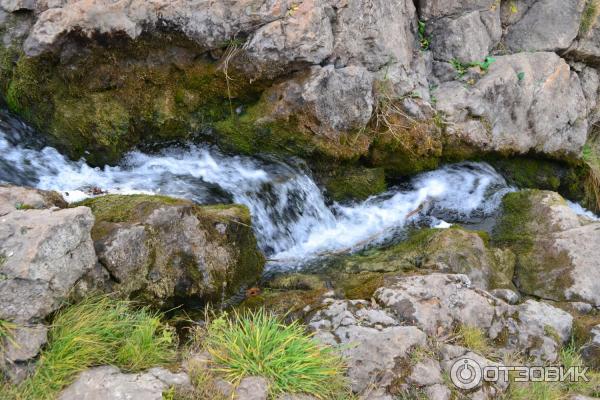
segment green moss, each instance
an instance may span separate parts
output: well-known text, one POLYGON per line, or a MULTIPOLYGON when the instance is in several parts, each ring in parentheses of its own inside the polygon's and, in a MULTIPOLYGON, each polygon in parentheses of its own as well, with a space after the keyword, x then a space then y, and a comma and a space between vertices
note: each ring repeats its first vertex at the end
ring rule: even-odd
POLYGON ((279 290, 265 290, 262 294, 245 299, 238 307, 240 310, 255 310, 264 309, 278 315, 291 317, 292 319, 302 316, 302 310, 307 306, 317 304, 321 297, 325 293, 326 289, 317 289, 315 290, 287 290, 283 291, 279 290))
POLYGON ((330 176, 324 179, 325 188, 327 189, 327 193, 331 199, 336 201, 357 200, 364 200, 370 196, 384 192, 387 188, 385 177, 385 172, 383 168, 376 168, 344 167, 342 166, 330 176))
POLYGON ((283 273, 276 276, 268 282, 268 286, 273 289, 282 290, 317 290, 326 288, 326 285, 321 276, 301 273, 283 273))
POLYGON ((380 273, 375 273, 365 272, 367 273, 351 274, 344 275, 344 279, 340 279, 339 284, 344 294, 345 298, 353 300, 361 300, 359 299, 367 300, 371 299, 375 291, 384 285, 384 279, 385 275, 380 273))
POLYGON ((520 191, 507 194, 503 199, 502 204, 502 215, 494 230, 494 241, 497 245, 510 247, 517 250, 520 253, 525 253, 530 251, 533 245, 533 236, 524 226, 530 217, 529 214, 532 208, 531 199, 530 195, 533 191, 520 191))
POLYGON ((561 186, 561 179, 565 174, 566 167, 558 162, 529 158, 513 158, 509 159, 500 159, 492 161, 493 166, 506 177, 508 182, 521 188, 533 188, 547 190, 558 191, 561 186))
POLYGON ((103 222, 133 222, 138 221, 158 207, 167 204, 169 205, 192 204, 188 201, 165 196, 135 194, 137 195, 107 195, 88 199, 72 205, 90 207, 96 219, 96 223, 103 222))

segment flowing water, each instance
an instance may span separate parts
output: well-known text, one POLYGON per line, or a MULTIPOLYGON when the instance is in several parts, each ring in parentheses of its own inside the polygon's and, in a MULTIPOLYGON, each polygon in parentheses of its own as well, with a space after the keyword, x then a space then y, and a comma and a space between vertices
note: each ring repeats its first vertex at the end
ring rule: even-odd
POLYGON ((250 209, 254 228, 260 247, 275 264, 294 266, 323 255, 356 250, 394 239, 409 224, 417 223, 445 228, 450 223, 479 223, 494 215, 504 194, 513 190, 492 167, 484 163, 463 163, 451 165, 416 176, 410 181, 360 203, 346 204, 328 204, 321 190, 301 163, 287 162, 271 159, 224 155, 213 148, 193 145, 169 147, 153 155, 135 151, 128 154, 120 165, 115 167, 92 168, 83 161, 71 162, 52 147, 46 147, 25 124, 3 113, 0 117, 0 181, 60 191, 68 201, 76 201, 88 196, 93 187, 111 193, 156 193, 187 198, 199 203, 234 202, 244 204, 250 209))

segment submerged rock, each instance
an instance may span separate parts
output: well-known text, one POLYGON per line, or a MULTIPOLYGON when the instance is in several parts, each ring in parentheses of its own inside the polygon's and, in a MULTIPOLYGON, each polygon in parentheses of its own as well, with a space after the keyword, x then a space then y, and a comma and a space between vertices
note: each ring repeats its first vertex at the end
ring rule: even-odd
POLYGON ((515 278, 520 290, 525 293, 547 299, 562 301, 577 301, 586 302, 600 307, 600 267, 597 262, 600 258, 600 223, 576 214, 561 196, 553 192, 528 190, 509 194, 503 200, 503 214, 496 229, 495 240, 498 244, 511 248, 517 256, 515 278))
POLYGON ((105 282, 107 286, 125 295, 131 295, 157 305, 164 305, 174 298, 185 299, 217 299, 233 294, 251 284, 260 276, 265 260, 259 251, 252 231, 249 213, 244 206, 198 206, 188 201, 159 196, 135 195, 130 196, 108 195, 84 201, 96 216, 96 222, 92 235, 100 263, 110 273, 111 281, 105 282))

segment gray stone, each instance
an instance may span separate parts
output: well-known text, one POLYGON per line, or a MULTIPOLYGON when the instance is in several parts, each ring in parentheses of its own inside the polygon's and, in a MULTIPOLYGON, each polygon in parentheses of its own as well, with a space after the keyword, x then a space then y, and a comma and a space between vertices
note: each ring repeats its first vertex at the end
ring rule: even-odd
POLYGON ((183 373, 172 373, 162 368, 154 368, 144 373, 132 374, 121 373, 118 368, 111 366, 104 366, 90 369, 81 373, 74 382, 59 395, 59 400, 163 400, 163 392, 174 386, 178 386, 190 390, 191 386, 189 377, 183 373))
POLYGON ((430 21, 427 25, 427 34, 431 41, 431 48, 435 59, 439 61, 448 61, 457 60, 464 63, 479 62, 484 60, 499 41, 501 36, 500 16, 498 7, 493 11, 471 11, 456 17, 448 17, 430 21))
POLYGON ((472 86, 458 82, 443 82, 434 93, 437 98, 436 108, 444 114, 449 124, 448 132, 449 140, 468 145, 480 150, 519 153, 534 151, 551 156, 564 155, 579 157, 587 138, 587 102, 577 74, 571 70, 568 64, 554 53, 521 53, 508 56, 499 56, 472 86))
POLYGON ((425 388, 425 393, 429 400, 450 400, 452 394, 449 388, 444 385, 440 384, 436 384, 425 388))
MULTIPOLYGON (((188 201, 180 200, 166 201, 162 198, 149 196, 132 205, 132 217, 129 221, 116 223, 101 220, 95 227, 94 243, 100 264, 110 273, 111 281, 105 283, 104 287, 126 295, 136 292, 137 297, 161 306, 174 297, 210 297, 222 292, 233 293, 244 285, 252 284, 262 270, 264 259, 257 248, 256 240, 250 227, 251 221, 245 207, 233 205, 229 207, 214 208, 197 206, 188 201)), ((118 208, 137 200, 128 196, 96 198, 90 207, 106 202, 104 212, 110 212, 109 206, 114 206, 114 211, 119 213, 118 208)))
POLYGON ((512 290, 508 289, 495 289, 490 291, 491 294, 496 297, 505 301, 509 304, 513 305, 518 303, 521 299, 520 295, 516 292, 512 290))
POLYGON ((557 360, 559 347, 567 341, 571 334, 573 319, 568 313, 548 304, 531 300, 517 306, 512 306, 484 291, 471 287, 469 279, 464 275, 450 275, 434 273, 426 276, 400 276, 387 279, 383 287, 375 292, 374 297, 379 304, 391 311, 396 319, 405 324, 414 325, 423 330, 430 336, 442 336, 451 334, 456 326, 462 325, 476 328, 493 341, 502 337, 503 343, 499 347, 505 351, 513 352, 517 351, 525 353, 537 360, 551 362, 557 360))
MULTIPOLYGON (((508 199, 518 196, 523 202, 524 210, 517 211, 526 215, 520 219, 521 223, 514 226, 509 222, 500 234, 506 230, 508 234, 514 229, 521 231, 531 239, 532 247, 522 249, 518 244, 506 243, 514 248, 517 258, 515 274, 519 289, 524 293, 556 301, 575 301, 588 303, 596 307, 600 305, 600 270, 596 261, 600 258, 600 223, 576 214, 561 196, 554 192, 540 191, 522 191, 522 192, 508 195, 508 199)), ((511 216, 510 212, 505 214, 507 219, 511 216)), ((501 218, 499 227, 503 227, 501 218)))
POLYGON ((342 354, 346 357, 348 364, 348 374, 352 388, 355 393, 368 392, 373 386, 384 390, 403 372, 395 367, 401 359, 406 359, 412 349, 426 345, 426 335, 420 330, 414 327, 406 326, 399 326, 389 314, 365 301, 346 301, 329 299, 324 302, 325 307, 317 312, 310 320, 309 326, 316 334, 316 339, 328 338, 329 343, 333 342, 342 345, 342 354), (363 311, 372 308, 370 312, 363 311))
POLYGON ((407 380, 410 383, 419 387, 430 386, 444 383, 439 362, 430 358, 428 358, 416 363, 412 368, 411 373, 407 380))
POLYGON ((568 48, 577 36, 581 22, 582 13, 586 4, 586 0, 566 0, 558 2, 551 0, 520 0, 512 4, 505 2, 508 7, 517 7, 517 14, 523 15, 507 27, 504 42, 512 52, 528 51, 553 51, 557 52, 568 48), (527 10, 519 14, 519 7, 523 7, 527 10))
POLYGON ((374 99, 372 91, 373 77, 364 67, 353 66, 337 69, 330 65, 325 67, 311 67, 309 74, 302 74, 270 89, 267 96, 272 105, 272 117, 277 118, 286 118, 295 114, 307 115, 306 122, 314 133, 330 137, 337 137, 339 131, 350 131, 366 125, 370 119, 373 111, 374 99))
POLYGON ((247 377, 242 379, 235 391, 235 398, 241 400, 266 400, 268 397, 269 382, 265 378, 261 377, 247 377))
POLYGON ((3 257, 1 271, 3 278, 0 282, 0 319, 24 323, 41 320, 58 307, 78 280, 95 265, 96 258, 90 234, 94 219, 90 209, 83 207, 61 210, 17 210, 0 217, 0 253, 3 257))
POLYGON ((591 337, 589 341, 581 350, 581 354, 587 365, 596 368, 600 367, 600 325, 595 325, 590 331, 590 335, 591 337))

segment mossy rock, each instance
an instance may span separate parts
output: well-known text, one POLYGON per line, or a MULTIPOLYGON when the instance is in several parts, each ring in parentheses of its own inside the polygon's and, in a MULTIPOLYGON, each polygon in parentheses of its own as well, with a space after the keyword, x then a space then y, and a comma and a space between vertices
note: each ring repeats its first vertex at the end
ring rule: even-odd
POLYGON ((9 108, 39 129, 50 134, 53 144, 75 159, 85 156, 91 164, 116 163, 124 153, 138 145, 148 145, 176 140, 188 140, 209 130, 214 122, 227 118, 238 106, 255 103, 266 86, 262 81, 250 82, 233 69, 226 75, 219 67, 219 63, 208 56, 196 44, 179 34, 144 35, 137 40, 112 40, 105 44, 85 40, 85 51, 79 52, 74 60, 51 55, 29 58, 21 54, 16 57, 13 49, 5 48, 0 59, 0 87, 7 88, 1 93, 9 108))
POLYGON ((558 231, 563 223, 569 224, 568 219, 558 222, 562 218, 578 219, 573 213, 560 215, 558 211, 553 211, 553 207, 568 208, 565 201, 558 193, 536 190, 525 190, 517 192, 510 193, 505 196, 502 203, 501 216, 494 230, 493 241, 495 245, 509 249, 515 253, 516 257, 515 278, 520 290, 526 293, 556 300, 565 300, 565 290, 573 285, 573 280, 569 272, 572 264, 570 256, 563 251, 555 250, 552 239, 552 234, 558 231))
POLYGON ((275 314, 286 317, 290 319, 298 319, 304 316, 304 309, 308 306, 312 308, 318 306, 323 295, 327 291, 324 289, 317 289, 313 290, 266 290, 259 295, 246 298, 237 308, 241 310, 255 310, 263 308, 275 314))
POLYGON ((422 229, 411 232, 405 240, 396 245, 383 249, 375 249, 341 259, 337 263, 337 268, 347 273, 395 273, 399 272, 410 273, 425 271, 438 271, 450 273, 459 273, 468 275, 476 285, 485 289, 502 288, 513 288, 512 281, 515 259, 510 251, 493 248, 488 244, 490 240, 486 232, 469 231, 459 227, 453 227, 449 229, 422 229))
POLYGON ((109 290, 161 307, 173 306, 191 299, 200 299, 204 301, 219 301, 255 283, 260 277, 265 261, 258 248, 251 226, 250 214, 246 207, 237 205, 200 206, 185 200, 162 196, 140 195, 106 195, 81 202, 76 205, 90 207, 96 218, 92 235, 100 263, 110 272, 111 280, 104 285, 109 290))

